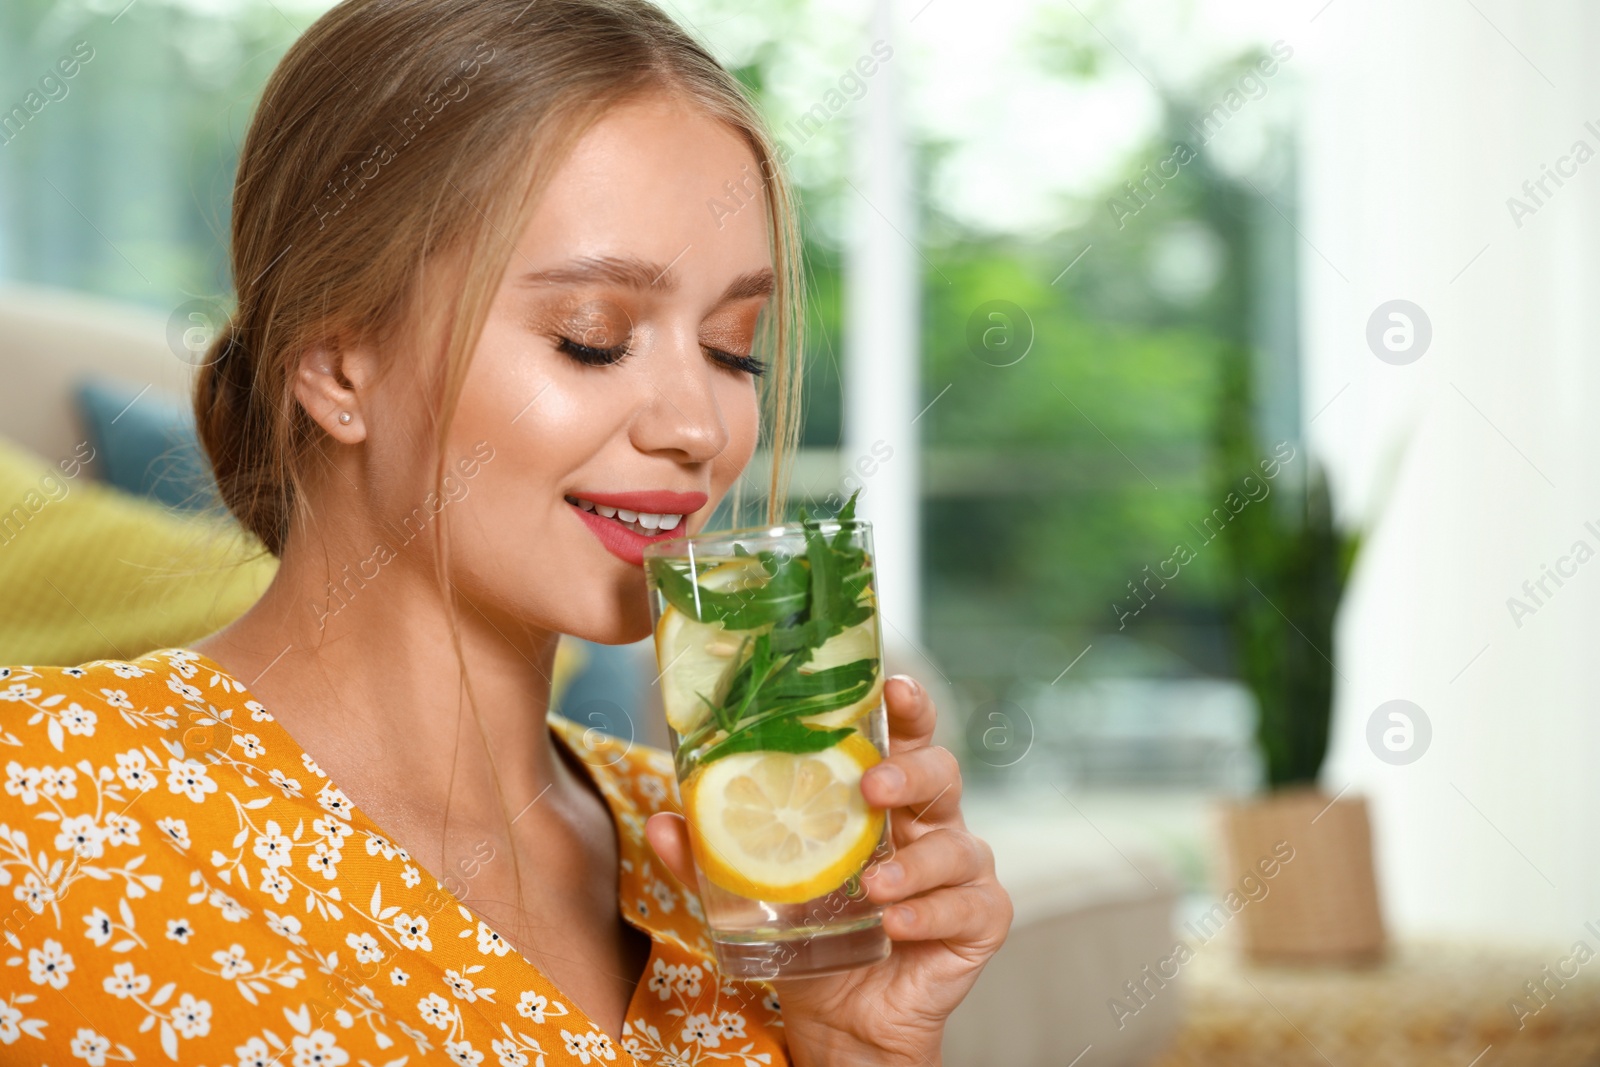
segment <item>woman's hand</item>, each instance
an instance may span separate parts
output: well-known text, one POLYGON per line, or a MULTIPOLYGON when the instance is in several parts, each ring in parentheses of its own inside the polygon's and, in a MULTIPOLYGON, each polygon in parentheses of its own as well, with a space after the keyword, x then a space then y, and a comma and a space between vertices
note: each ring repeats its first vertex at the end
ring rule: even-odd
MULTIPOLYGON (((961 780, 957 760, 947 749, 931 744, 937 711, 923 686, 899 674, 885 683, 891 755, 864 775, 861 788, 868 803, 889 810, 895 853, 869 866, 865 879, 870 900, 887 905, 882 928, 896 944, 889 958, 875 965, 832 976, 775 981, 794 1065, 938 1065, 945 1021, 1005 939, 1013 914, 1010 898, 996 880, 990 847, 966 829, 960 810, 961 780)), ((684 824, 678 815, 652 815, 646 831, 661 858, 686 885, 695 885, 684 824)))

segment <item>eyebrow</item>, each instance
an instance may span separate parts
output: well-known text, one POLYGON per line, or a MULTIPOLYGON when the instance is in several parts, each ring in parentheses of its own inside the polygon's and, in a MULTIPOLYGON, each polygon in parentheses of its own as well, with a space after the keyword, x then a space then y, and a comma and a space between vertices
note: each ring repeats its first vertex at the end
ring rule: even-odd
MULTIPOLYGON (((631 257, 579 257, 561 266, 545 270, 528 272, 521 277, 521 283, 529 285, 570 285, 604 283, 640 290, 671 292, 677 288, 677 279, 671 272, 672 264, 661 265, 631 257)), ((775 290, 776 280, 772 268, 761 268, 737 276, 724 291, 719 303, 770 295, 775 290)))

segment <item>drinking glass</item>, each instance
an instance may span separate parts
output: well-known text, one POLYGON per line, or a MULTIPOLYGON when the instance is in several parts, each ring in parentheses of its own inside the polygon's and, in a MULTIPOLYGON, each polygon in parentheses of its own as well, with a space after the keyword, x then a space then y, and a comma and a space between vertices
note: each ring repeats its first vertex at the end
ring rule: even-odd
POLYGON ((867 804, 860 791, 861 775, 889 753, 871 522, 854 519, 850 504, 839 517, 711 533, 652 543, 644 549, 662 697, 705 917, 719 966, 731 978, 809 977, 869 965, 886 957, 892 946, 881 928, 881 907, 867 901, 861 873, 890 852, 888 813, 867 804))

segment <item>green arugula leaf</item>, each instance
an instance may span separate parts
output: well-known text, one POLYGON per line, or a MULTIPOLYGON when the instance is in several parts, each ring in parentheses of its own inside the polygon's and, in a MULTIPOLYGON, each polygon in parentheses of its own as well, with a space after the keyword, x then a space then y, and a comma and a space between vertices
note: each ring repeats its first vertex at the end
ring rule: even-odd
POLYGON ((709 747, 697 760, 701 766, 712 760, 739 752, 756 751, 778 751, 790 753, 803 753, 819 751, 831 747, 857 731, 852 727, 819 729, 807 726, 790 717, 784 717, 741 730, 709 747))
POLYGON ((729 630, 752 630, 787 617, 803 608, 807 594, 807 574, 801 569, 780 568, 765 585, 734 591, 712 591, 700 586, 666 559, 655 558, 650 561, 652 575, 657 586, 673 607, 699 622, 722 622, 729 630))

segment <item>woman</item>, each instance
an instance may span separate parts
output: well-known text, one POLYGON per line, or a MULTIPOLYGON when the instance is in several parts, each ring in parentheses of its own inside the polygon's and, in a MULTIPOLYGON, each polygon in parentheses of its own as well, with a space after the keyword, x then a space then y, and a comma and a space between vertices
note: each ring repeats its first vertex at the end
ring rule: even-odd
POLYGON ((866 802, 892 811, 898 852, 867 878, 895 951, 873 968, 767 986, 727 981, 714 972, 664 753, 595 737, 546 713, 557 635, 630 643, 651 631, 640 554, 651 524, 696 532, 752 457, 766 416, 778 476, 796 437, 799 320, 794 209, 770 141, 731 77, 658 10, 638 0, 350 0, 316 21, 270 79, 242 150, 233 205, 231 256, 239 306, 196 385, 200 431, 227 505, 282 563, 271 588, 246 616, 194 647, 72 668, 9 671, 0 884, 14 885, 10 995, 0 1007, 0 1039, 28 1059, 226 1064, 538 1063, 937 1064, 943 1023, 1003 939, 1011 916, 986 846, 962 827, 956 762, 930 741, 935 711, 917 683, 901 676, 886 686, 894 752, 861 783, 866 802), (583 502, 643 511, 601 516, 583 502))

